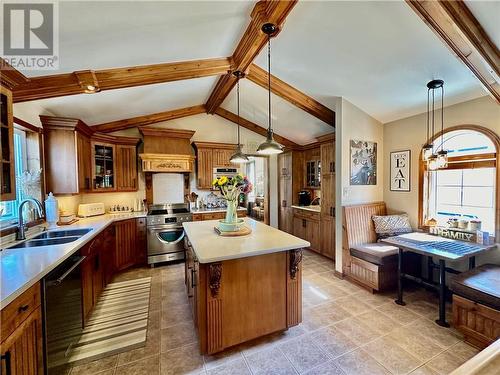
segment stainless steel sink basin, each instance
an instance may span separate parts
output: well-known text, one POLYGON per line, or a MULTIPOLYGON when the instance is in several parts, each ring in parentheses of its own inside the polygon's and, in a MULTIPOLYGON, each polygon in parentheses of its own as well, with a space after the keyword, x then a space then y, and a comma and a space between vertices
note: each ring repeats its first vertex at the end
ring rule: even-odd
POLYGON ((58 245, 73 242, 79 239, 79 236, 72 236, 68 237, 57 238, 41 239, 33 239, 19 243, 19 244, 9 247, 11 249, 17 248, 21 248, 38 247, 43 246, 58 245))
POLYGON ((93 229, 85 228, 83 229, 76 229, 68 230, 52 231, 44 232, 32 238, 32 240, 35 239, 47 239, 54 238, 69 237, 76 236, 80 237, 90 232, 93 229))

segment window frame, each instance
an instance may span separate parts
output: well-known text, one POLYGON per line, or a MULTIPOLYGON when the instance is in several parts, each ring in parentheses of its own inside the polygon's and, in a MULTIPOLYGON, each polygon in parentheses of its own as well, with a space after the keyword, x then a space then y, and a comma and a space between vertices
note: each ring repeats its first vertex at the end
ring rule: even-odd
MULTIPOLYGON (((465 124, 446 128, 443 133, 444 134, 454 131, 461 130, 469 130, 481 133, 489 138, 495 146, 496 152, 492 153, 479 154, 475 155, 451 157, 449 158, 450 166, 446 169, 465 169, 475 167, 487 167, 496 166, 495 202, 495 232, 494 234, 495 240, 500 238, 500 151, 500 136, 490 129, 477 125, 465 124)), ((425 194, 424 190, 425 176, 427 170, 425 162, 422 159, 422 151, 419 154, 419 180, 418 203, 418 225, 420 229, 426 229, 424 221, 424 202, 425 194)), ((442 137, 440 132, 427 140, 426 144, 432 143, 442 137)))

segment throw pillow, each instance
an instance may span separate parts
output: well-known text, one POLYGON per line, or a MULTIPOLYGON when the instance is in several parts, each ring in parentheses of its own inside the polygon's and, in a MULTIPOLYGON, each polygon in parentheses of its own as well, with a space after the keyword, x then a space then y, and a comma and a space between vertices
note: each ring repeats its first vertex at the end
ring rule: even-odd
POLYGON ((401 214, 397 215, 377 216, 371 216, 375 226, 375 230, 378 240, 401 234, 412 232, 412 229, 410 224, 408 214, 401 214))

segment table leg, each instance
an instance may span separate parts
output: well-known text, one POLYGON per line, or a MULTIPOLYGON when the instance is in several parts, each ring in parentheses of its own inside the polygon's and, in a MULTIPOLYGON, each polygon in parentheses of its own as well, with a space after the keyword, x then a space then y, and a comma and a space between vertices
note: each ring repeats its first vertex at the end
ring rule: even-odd
POLYGON ((469 270, 473 269, 474 267, 475 269, 475 256, 473 256, 469 258, 469 270))
POLYGON ((398 268, 397 272, 398 284, 398 295, 396 300, 395 301, 396 304, 404 306, 406 304, 403 300, 403 295, 402 282, 403 284, 402 275, 402 271, 403 255, 403 251, 400 247, 398 253, 398 268))
POLYGON ((446 322, 446 295, 445 268, 445 260, 441 259, 439 261, 439 319, 435 321, 439 326, 447 327, 451 326, 446 322))
POLYGON ((431 256, 428 256, 427 259, 427 269, 428 277, 427 277, 429 282, 432 283, 433 283, 433 275, 434 271, 433 264, 433 260, 431 256))

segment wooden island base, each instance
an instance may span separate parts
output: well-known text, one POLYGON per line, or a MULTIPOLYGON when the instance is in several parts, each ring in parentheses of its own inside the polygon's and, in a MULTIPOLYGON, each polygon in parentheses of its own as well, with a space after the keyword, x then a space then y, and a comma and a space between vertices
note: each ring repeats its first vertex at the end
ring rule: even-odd
POLYGON ((276 332, 285 330, 300 323, 302 319, 302 282, 301 265, 302 253, 300 249, 205 264, 199 264, 188 242, 186 265, 186 285, 193 312, 194 322, 198 332, 201 354, 213 354, 238 344, 276 332))

